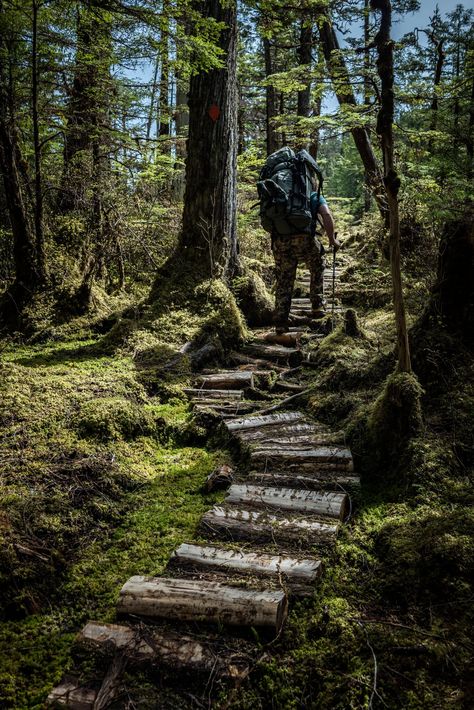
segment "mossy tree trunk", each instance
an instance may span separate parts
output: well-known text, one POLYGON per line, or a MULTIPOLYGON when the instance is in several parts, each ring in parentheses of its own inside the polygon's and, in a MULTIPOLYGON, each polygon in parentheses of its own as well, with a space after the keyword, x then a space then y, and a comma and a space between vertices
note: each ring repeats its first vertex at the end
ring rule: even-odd
POLYGON ((393 290, 393 296, 397 333, 398 367, 400 371, 410 373, 412 369, 411 364, 402 285, 400 257, 400 224, 398 198, 400 180, 396 171, 394 160, 393 122, 394 110, 394 93, 393 42, 390 37, 391 25, 391 5, 389 0, 371 0, 371 10, 381 10, 381 17, 380 28, 374 41, 378 51, 377 68, 381 83, 381 104, 377 118, 377 132, 381 139, 384 167, 384 183, 389 211, 389 234, 390 262, 393 290))
POLYGON ((197 5, 202 15, 224 25, 219 38, 219 45, 224 53, 224 67, 206 72, 202 71, 191 77, 189 92, 189 136, 187 145, 186 186, 184 202, 183 225, 178 247, 178 255, 203 277, 229 279, 235 272, 238 262, 236 223, 236 195, 237 125, 237 83, 236 79, 237 31, 236 3, 232 1, 224 4, 217 0, 205 0, 197 5))

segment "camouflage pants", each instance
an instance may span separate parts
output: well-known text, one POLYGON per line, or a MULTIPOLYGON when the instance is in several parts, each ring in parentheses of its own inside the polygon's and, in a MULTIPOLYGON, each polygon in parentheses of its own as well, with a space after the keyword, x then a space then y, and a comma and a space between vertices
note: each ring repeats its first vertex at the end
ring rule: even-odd
POLYGON ((298 263, 304 260, 310 272, 310 298, 313 310, 321 308, 323 301, 323 272, 325 267, 324 248, 317 238, 306 235, 285 236, 273 235, 272 240, 272 250, 275 261, 276 271, 275 311, 274 316, 275 325, 286 326, 290 310, 293 289, 298 263))

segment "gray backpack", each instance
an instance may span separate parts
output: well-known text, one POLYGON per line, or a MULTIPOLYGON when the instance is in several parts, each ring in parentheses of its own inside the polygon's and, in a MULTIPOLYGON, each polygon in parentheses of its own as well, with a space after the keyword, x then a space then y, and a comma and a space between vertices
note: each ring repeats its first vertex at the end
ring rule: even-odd
POLYGON ((280 235, 311 234, 314 227, 310 199, 314 189, 310 178, 316 175, 318 179, 318 199, 323 181, 323 176, 317 164, 305 149, 295 154, 291 148, 284 147, 269 156, 260 173, 257 187, 259 199, 261 224, 266 231, 280 235))

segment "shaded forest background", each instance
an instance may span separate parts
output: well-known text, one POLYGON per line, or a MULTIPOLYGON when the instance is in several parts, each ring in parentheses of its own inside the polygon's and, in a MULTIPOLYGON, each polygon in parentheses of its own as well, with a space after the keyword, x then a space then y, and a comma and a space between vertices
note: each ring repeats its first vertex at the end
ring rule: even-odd
MULTIPOLYGON (((315 598, 294 608, 285 635, 267 649, 249 684, 232 694, 227 687, 181 688, 162 696, 162 679, 145 672, 126 678, 128 698, 142 707, 197 707, 203 703, 244 708, 470 707, 474 686, 472 623, 474 529, 472 482, 473 342, 474 11, 461 5, 447 13, 437 9, 426 26, 417 26, 416 0, 393 2, 394 17, 412 21, 413 29, 394 43, 394 159, 399 178, 400 245, 413 373, 399 374, 389 261, 389 226, 379 125, 382 95, 377 64, 381 1, 283 3, 278 0, 239 3, 128 0, 0 0, 0 413, 0 615, 0 705, 13 708, 41 707, 49 690, 74 663, 73 636, 89 617, 112 621, 117 593, 127 575, 160 572, 175 545, 193 536, 200 516, 220 496, 202 492, 204 478, 219 464, 232 462, 223 442, 208 440, 215 422, 192 418, 183 391, 201 367, 224 362, 229 352, 250 337, 248 326, 271 324, 273 268, 269 237, 259 225, 255 181, 267 154, 285 144, 308 149, 324 170, 326 195, 345 247, 339 256, 346 304, 357 310, 361 332, 349 337, 340 324, 313 355, 307 385, 318 389, 306 404, 308 412, 345 434, 363 478, 356 515, 338 543, 330 569, 315 598)), ((261 383, 261 397, 271 399, 267 384, 261 383)))

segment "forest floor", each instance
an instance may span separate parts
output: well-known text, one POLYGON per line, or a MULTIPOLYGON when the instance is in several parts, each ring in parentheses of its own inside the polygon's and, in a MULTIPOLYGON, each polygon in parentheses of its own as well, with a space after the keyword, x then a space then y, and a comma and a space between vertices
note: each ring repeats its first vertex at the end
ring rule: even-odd
MULTIPOLYGON (((308 413, 345 433, 363 481, 352 518, 336 545, 325 576, 312 598, 293 605, 284 634, 269 646, 261 645, 266 655, 246 684, 230 695, 228 685, 212 688, 214 707, 257 708, 468 708, 474 692, 473 643, 470 633, 473 621, 474 533, 470 415, 474 401, 472 359, 452 342, 450 360, 430 341, 429 373, 422 367, 424 430, 395 452, 390 434, 385 445, 373 438, 375 404, 395 366, 393 354, 394 330, 387 265, 378 257, 377 247, 352 229, 348 247, 343 254, 347 304, 357 308, 364 335, 355 341, 338 329, 323 341, 315 355, 318 368, 306 371, 306 382, 318 388, 308 405, 308 413)), ((173 548, 193 535, 201 515, 224 494, 204 494, 203 482, 216 465, 232 461, 228 450, 207 446, 205 433, 192 418, 182 390, 191 381, 184 371, 161 380, 155 361, 140 356, 158 347, 156 339, 145 347, 132 338, 118 346, 85 325, 36 344, 4 343, 0 368, 1 475, 0 506, 0 584, 3 622, 0 631, 0 706, 7 708, 41 708, 49 691, 72 664, 72 640, 87 619, 113 621, 117 596, 125 579, 146 569, 153 575, 162 572, 173 548)), ((154 708, 160 679, 148 674, 128 678, 131 707, 154 708)), ((429 292, 415 264, 406 263, 409 322, 415 323, 429 292)), ((184 311, 168 314, 162 341, 184 343, 195 328, 184 311)), ((189 688, 170 699, 169 707, 208 707, 210 689, 198 698, 189 688)))

